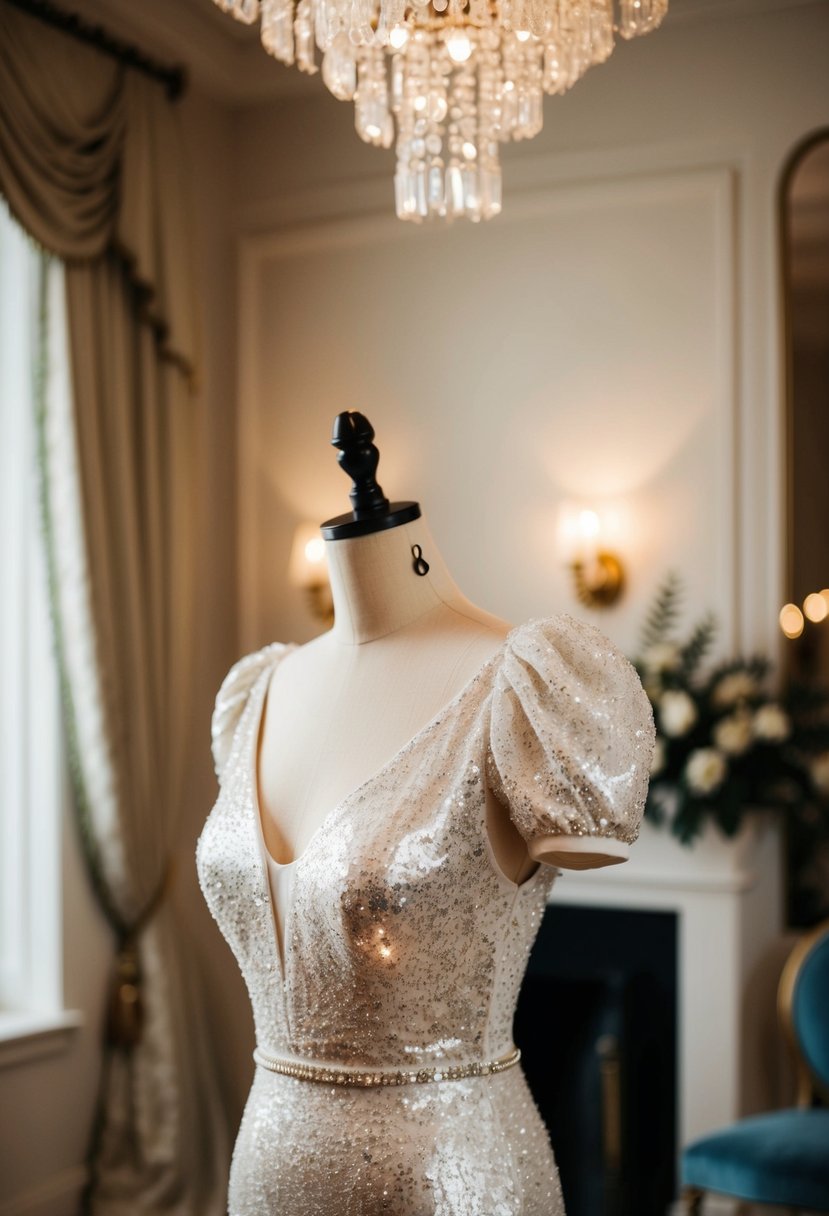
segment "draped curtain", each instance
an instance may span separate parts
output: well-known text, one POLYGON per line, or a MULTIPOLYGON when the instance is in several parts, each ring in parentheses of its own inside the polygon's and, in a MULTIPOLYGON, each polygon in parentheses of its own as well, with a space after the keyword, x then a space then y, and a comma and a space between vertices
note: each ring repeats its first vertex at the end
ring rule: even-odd
POLYGON ((167 899, 186 788, 192 673, 194 536, 197 333, 187 199, 177 116, 158 85, 0 1, 0 190, 14 216, 46 251, 64 260, 73 392, 72 417, 50 416, 47 393, 41 400, 41 465, 54 620, 71 764, 84 849, 94 890, 116 937, 115 981, 108 1011, 101 1095, 91 1145, 86 1209, 107 1216, 148 1212, 210 1216, 224 1212, 229 1140, 207 1042, 198 978, 167 899))

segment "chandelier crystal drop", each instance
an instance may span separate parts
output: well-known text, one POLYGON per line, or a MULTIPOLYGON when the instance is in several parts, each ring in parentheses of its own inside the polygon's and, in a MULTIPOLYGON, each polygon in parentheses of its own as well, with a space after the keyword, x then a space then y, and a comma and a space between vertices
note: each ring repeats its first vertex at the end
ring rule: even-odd
POLYGON ((541 132, 544 94, 563 94, 592 66, 609 58, 618 32, 625 40, 654 30, 666 15, 668 0, 215 0, 219 7, 247 24, 259 19, 262 43, 277 60, 315 74, 319 52, 324 84, 337 99, 354 102, 356 130, 365 142, 388 148, 396 140, 395 200, 398 217, 416 222, 462 218, 478 221, 496 216, 501 210, 500 142, 531 138, 541 132))

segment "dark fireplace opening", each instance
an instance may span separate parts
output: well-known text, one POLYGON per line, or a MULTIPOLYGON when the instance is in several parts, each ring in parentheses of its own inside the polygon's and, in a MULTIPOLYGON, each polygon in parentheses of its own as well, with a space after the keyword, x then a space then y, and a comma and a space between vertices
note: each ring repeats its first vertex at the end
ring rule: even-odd
POLYGON ((547 908, 531 957, 516 1011, 515 1036, 530 1089, 548 1129, 559 1169, 567 1216, 664 1216, 676 1194, 677 1064, 677 918, 675 913, 552 904, 547 908))

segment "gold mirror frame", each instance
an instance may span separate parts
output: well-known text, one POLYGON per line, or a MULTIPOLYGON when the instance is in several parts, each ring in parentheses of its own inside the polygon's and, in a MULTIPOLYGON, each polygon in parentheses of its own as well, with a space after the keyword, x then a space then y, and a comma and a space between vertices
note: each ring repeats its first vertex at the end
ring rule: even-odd
MULTIPOLYGON (((784 533, 786 550, 784 555, 785 599, 792 599, 795 587, 795 442, 794 351, 792 317, 793 284, 790 198, 795 176, 808 156, 818 147, 829 142, 829 126, 815 129, 798 142, 787 157, 780 175, 777 198, 779 277, 781 296, 782 387, 783 391, 785 456, 784 461, 785 489, 784 498, 786 515, 784 533)), ((797 652, 793 646, 785 645, 783 667, 787 677, 795 674, 797 652)))
MULTIPOLYGON (((806 279, 802 276, 804 222, 809 215, 797 206, 808 194, 810 184, 818 187, 814 196, 826 210, 825 237, 819 236, 818 253, 829 238, 829 190, 820 187, 820 177, 797 181, 811 155, 829 156, 829 125, 813 130, 795 144, 782 165, 777 190, 778 260, 780 312, 779 336, 782 346, 779 386, 784 414, 781 429, 785 446, 779 469, 785 477, 782 540, 786 547, 782 563, 785 581, 782 599, 792 601, 822 587, 802 587, 801 581, 824 576, 818 560, 811 570, 801 555, 811 550, 804 534, 804 472, 799 463, 804 446, 802 438, 809 408, 799 391, 798 350, 809 348, 799 340, 802 298, 806 279)), ((816 827, 808 817, 784 817, 785 915, 787 926, 801 928, 812 926, 829 915, 829 899, 815 881, 815 865, 829 850, 824 827, 816 827)), ((829 683, 829 621, 817 625, 806 620, 802 637, 787 642, 780 638, 780 665, 784 683, 818 680, 829 683)), ((823 317, 826 306, 820 294, 815 297, 816 316, 823 317)), ((812 450, 819 453, 820 435, 816 431, 812 450)), ((823 586, 829 585, 829 571, 823 586)), ((808 476, 815 478, 814 467, 808 476)))

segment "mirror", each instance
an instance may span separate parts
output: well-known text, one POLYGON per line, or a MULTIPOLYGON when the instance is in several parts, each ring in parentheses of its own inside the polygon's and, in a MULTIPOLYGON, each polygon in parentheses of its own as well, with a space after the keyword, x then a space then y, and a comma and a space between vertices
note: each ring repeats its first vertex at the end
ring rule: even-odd
POLYGON ((782 175, 780 204, 787 420, 787 511, 786 598, 805 612, 804 631, 786 646, 787 667, 791 677, 829 683, 829 592, 804 606, 807 596, 829 589, 829 311, 829 129, 822 129, 801 142, 794 150, 782 175))
MULTIPOLYGON (((784 671, 794 682, 829 686, 829 458, 829 128, 813 133, 795 147, 783 171, 780 194, 780 243, 782 262, 784 361, 786 396, 786 598, 793 606, 795 636, 784 644, 784 671)), ((813 814, 787 824, 786 843, 787 924, 791 927, 808 927, 829 914, 829 833, 822 815, 813 814)))

